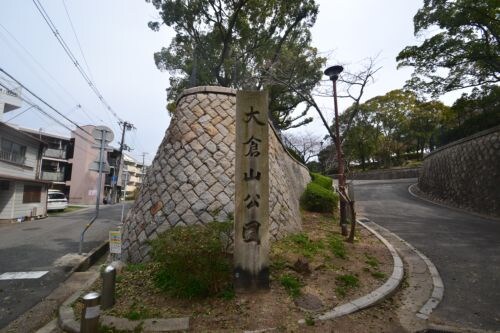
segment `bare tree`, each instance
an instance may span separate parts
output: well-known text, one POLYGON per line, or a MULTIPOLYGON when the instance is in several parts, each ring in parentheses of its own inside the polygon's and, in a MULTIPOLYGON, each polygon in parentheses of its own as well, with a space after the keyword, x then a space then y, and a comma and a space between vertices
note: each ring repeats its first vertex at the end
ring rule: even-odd
POLYGON ((294 134, 288 133, 284 135, 287 139, 287 140, 299 154, 303 159, 305 163, 309 162, 312 158, 317 156, 322 147, 323 141, 321 136, 313 134, 309 132, 305 132, 300 134, 294 134))

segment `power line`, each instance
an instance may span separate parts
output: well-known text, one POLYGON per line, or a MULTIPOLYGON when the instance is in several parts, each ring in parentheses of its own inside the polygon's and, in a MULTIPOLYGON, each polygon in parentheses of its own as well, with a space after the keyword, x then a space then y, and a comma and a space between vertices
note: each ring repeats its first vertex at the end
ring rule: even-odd
POLYGON ((94 83, 89 77, 81 66, 69 47, 66 43, 63 38, 58 31, 55 25, 52 21, 42 5, 39 0, 33 0, 33 2, 47 24, 63 49, 75 66, 80 73, 91 89, 97 96, 108 112, 109 112, 120 122, 122 122, 121 118, 117 114, 111 107, 104 98, 94 83))
MULTIPOLYGON (((0 23, 0 27, 6 32, 9 37, 13 39, 16 43, 28 56, 54 83, 56 83, 59 88, 77 104, 81 105, 76 98, 61 84, 58 81, 33 55, 5 26, 0 23)), ((34 67, 30 66, 30 65, 15 49, 8 41, 7 39, 4 39, 8 46, 16 53, 20 56, 19 58, 24 60, 27 65, 32 68, 33 72, 49 87, 60 100, 63 100, 48 83, 38 74, 34 67)), ((83 106, 81 109, 82 111, 92 123, 96 122, 88 113, 83 106)), ((105 122, 98 116, 94 115, 101 124, 105 122)))
MULTIPOLYGON (((24 85, 12 76, 7 72, 1 68, 0 67, 0 72, 4 73, 6 75, 13 80, 23 88, 23 89, 27 91, 33 96, 39 100, 43 103, 48 107, 64 118, 66 120, 71 123, 84 132, 90 135, 92 134, 90 133, 89 133, 83 128, 75 122, 74 121, 70 119, 61 112, 56 109, 40 97, 34 93, 24 85)), ((8 89, 8 88, 4 86, 4 88, 8 89)), ((41 108, 37 108, 40 109, 41 111, 41 108)))
POLYGON ((29 107, 23 111, 14 116, 4 122, 9 122, 21 115, 23 114, 34 107, 32 104, 30 107, 29 107))
POLYGON ((80 42, 75 29, 68 10, 66 5, 65 0, 62 0, 63 6, 67 15, 67 17, 74 35, 76 40, 81 54, 86 66, 90 76, 93 80, 93 76, 87 61, 80 42))

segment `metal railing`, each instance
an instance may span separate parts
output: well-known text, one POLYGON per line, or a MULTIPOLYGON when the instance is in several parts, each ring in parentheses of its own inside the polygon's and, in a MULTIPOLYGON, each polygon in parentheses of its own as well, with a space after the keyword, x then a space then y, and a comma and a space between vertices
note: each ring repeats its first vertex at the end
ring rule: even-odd
POLYGON ((44 153, 44 156, 47 157, 57 158, 62 159, 66 159, 67 151, 63 149, 47 148, 44 153))
POLYGON ((14 152, 0 150, 0 160, 2 160, 19 164, 24 164, 26 160, 25 156, 22 155, 14 152))
POLYGON ((52 181, 61 182, 65 181, 63 172, 52 172, 42 171, 42 180, 52 181))

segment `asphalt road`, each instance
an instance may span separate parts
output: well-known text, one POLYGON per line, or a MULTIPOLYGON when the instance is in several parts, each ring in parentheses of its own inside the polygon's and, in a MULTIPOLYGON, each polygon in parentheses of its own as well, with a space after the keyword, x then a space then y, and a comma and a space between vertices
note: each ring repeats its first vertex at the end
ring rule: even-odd
POLYGON ((357 206, 360 214, 385 227, 409 242, 426 255, 436 265, 444 283, 445 291, 443 300, 430 317, 431 321, 440 324, 488 330, 500 330, 500 221, 483 218, 432 204, 412 196, 408 191, 409 185, 416 183, 416 180, 355 181, 355 193, 357 206))
MULTIPOLYGON (((58 286, 67 277, 67 273, 76 265, 80 234, 86 224, 95 213, 93 207, 40 220, 7 225, 0 225, 0 275, 7 272, 21 272, 48 271, 48 273, 37 279, 18 279, 0 280, 0 329, 36 304, 58 286)), ((83 252, 89 252, 108 238, 108 231, 118 225, 121 217, 121 205, 101 206, 100 216, 86 232, 83 252)))

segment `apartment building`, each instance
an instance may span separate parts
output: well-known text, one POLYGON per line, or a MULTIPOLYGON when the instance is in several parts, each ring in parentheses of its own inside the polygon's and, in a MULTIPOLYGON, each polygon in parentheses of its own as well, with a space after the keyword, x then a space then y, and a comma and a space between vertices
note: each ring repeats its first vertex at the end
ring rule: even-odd
POLYGON ((37 130, 18 127, 21 131, 32 136, 36 137, 40 140, 46 143, 46 147, 43 152, 41 166, 41 179, 47 181, 51 182, 50 188, 58 190, 64 193, 69 197, 72 171, 72 161, 74 150, 74 145, 75 139, 51 133, 45 132, 41 130, 37 130))
MULTIPOLYGON (((89 169, 91 164, 99 158, 99 150, 95 148, 94 138, 90 135, 95 127, 91 124, 75 129, 68 137, 33 129, 21 128, 20 130, 39 139, 47 144, 42 154, 41 171, 41 179, 50 182, 50 188, 59 190, 66 194, 70 204, 92 205, 96 203, 98 173, 89 169)), ((106 152, 106 158, 109 172, 102 175, 101 190, 101 203, 111 203, 117 201, 117 196, 112 195, 115 182, 117 186, 117 193, 121 193, 121 178, 117 176, 117 168, 120 163, 119 150, 115 148, 106 152)))
MULTIPOLYGON (((38 218, 45 217, 47 213, 47 193, 50 182, 41 179, 41 157, 46 146, 44 142, 36 137, 21 131, 0 121, 0 221, 21 221, 38 218)), ((14 110, 20 107, 22 102, 19 96, 19 91, 0 89, 0 119, 3 119, 3 114, 14 110)))
POLYGON ((122 171, 122 189, 124 188, 125 192, 124 194, 127 199, 135 199, 135 194, 139 189, 143 182, 145 171, 145 167, 142 162, 138 161, 131 156, 124 153, 124 165, 122 171))

